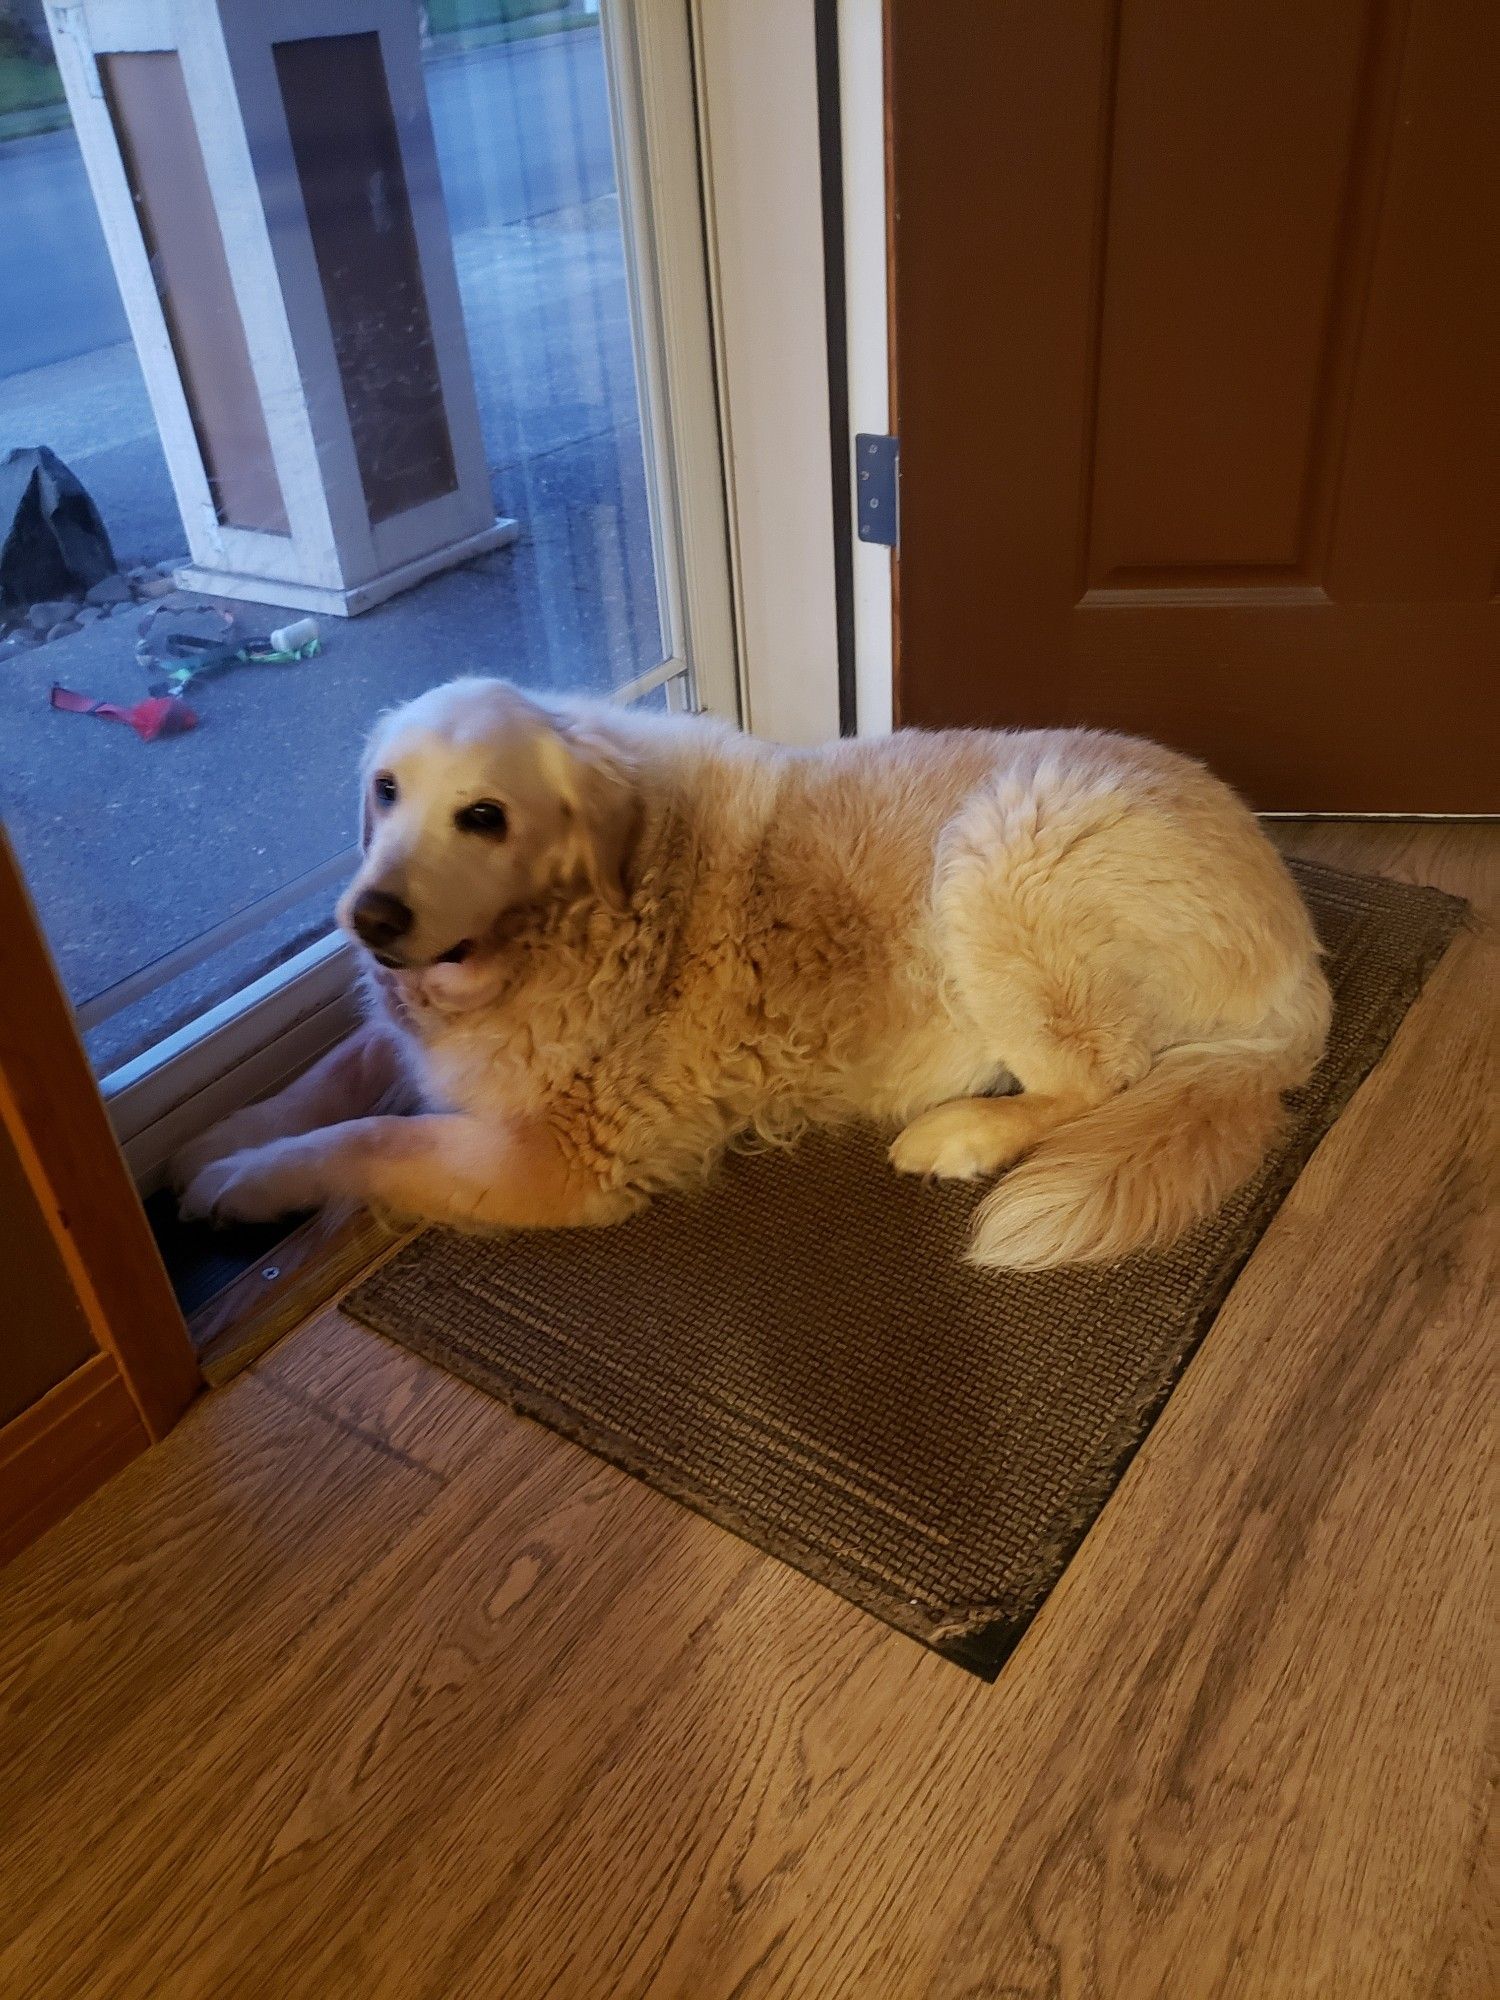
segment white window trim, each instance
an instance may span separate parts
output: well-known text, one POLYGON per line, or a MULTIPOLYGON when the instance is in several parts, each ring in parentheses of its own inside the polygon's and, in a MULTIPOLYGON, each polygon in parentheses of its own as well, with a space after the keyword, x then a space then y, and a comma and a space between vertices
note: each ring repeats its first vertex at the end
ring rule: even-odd
POLYGON ((627 259, 646 450, 660 599, 671 640, 670 659, 617 697, 633 699, 689 670, 698 707, 733 720, 743 712, 740 666, 728 564, 728 529, 697 143, 693 52, 681 0, 613 0, 601 13, 609 67, 623 228, 637 255, 627 259), (640 284, 641 265, 648 269, 649 283, 640 284))
POLYGON ((838 734, 837 643, 823 237, 813 0, 693 0, 700 139, 735 591, 745 692, 744 722, 754 733, 791 744, 812 744, 838 734))
POLYGON ((359 1018, 352 950, 339 933, 327 935, 102 1080, 101 1086, 126 1162, 143 1194, 162 1185, 169 1160, 179 1147, 242 1104, 268 1094, 306 1067, 357 1025, 359 1018))
MULTIPOLYGON (((736 602, 740 627, 746 725, 757 734, 795 745, 813 745, 838 734, 840 725, 826 285, 820 176, 818 75, 813 0, 693 0, 702 147, 736 602)), ((881 0, 837 0, 843 190, 849 433, 888 428, 883 21, 881 0)), ((888 732, 892 716, 891 560, 888 550, 854 541, 852 555, 857 733, 888 732)))

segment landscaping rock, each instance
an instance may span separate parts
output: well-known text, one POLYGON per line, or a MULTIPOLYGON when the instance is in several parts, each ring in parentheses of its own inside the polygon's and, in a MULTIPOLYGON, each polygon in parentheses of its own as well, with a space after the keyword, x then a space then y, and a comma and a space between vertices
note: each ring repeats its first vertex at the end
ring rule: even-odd
POLYGON ((179 595, 170 577, 163 577, 152 574, 141 579, 137 586, 137 596, 147 599, 160 599, 175 595, 179 595))
POLYGON ((108 607, 87 604, 76 613, 76 620, 79 625, 85 625, 100 621, 108 616, 108 607))
POLYGON ((110 606, 128 601, 132 595, 130 586, 123 576, 117 574, 104 578, 85 593, 85 603, 94 607, 110 606))
POLYGON ((49 642, 71 635, 81 629, 79 622, 76 618, 69 618, 56 624, 47 632, 46 637, 49 642))
POLYGON ((38 634, 45 634, 53 626, 72 615, 76 607, 72 600, 54 600, 32 604, 27 614, 27 621, 31 629, 38 634))

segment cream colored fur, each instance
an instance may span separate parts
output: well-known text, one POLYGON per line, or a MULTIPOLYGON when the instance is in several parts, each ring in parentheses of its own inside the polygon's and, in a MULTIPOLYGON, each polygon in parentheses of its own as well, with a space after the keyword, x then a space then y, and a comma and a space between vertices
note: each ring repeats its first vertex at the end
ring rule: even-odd
POLYGON ((699 720, 664 720, 582 703, 543 709, 499 682, 466 681, 433 692, 381 722, 366 763, 369 852, 342 910, 366 887, 399 893, 415 912, 403 970, 370 969, 370 1031, 279 1100, 248 1110, 190 1150, 180 1166, 190 1212, 254 1218, 344 1195, 475 1228, 608 1222, 709 1172, 726 1148, 752 1138, 786 1142, 808 1126, 866 1120, 893 1131, 892 1164, 910 1174, 998 1179, 978 1209, 971 1254, 981 1265, 1024 1270, 1120 1256, 1169 1241, 1255 1170, 1279 1128, 1282 1092, 1305 1079, 1323 1048, 1330 1004, 1309 919, 1280 861, 1241 802, 1200 766, 1150 744, 1086 732, 904 734, 794 754, 699 720), (453 813, 478 796, 504 804, 511 824, 502 842, 459 831, 453 813), (404 1077, 426 1114, 358 1117, 404 1077), (369 789, 378 774, 399 794, 383 809, 369 789), (473 944, 463 963, 432 963, 463 939, 473 944))

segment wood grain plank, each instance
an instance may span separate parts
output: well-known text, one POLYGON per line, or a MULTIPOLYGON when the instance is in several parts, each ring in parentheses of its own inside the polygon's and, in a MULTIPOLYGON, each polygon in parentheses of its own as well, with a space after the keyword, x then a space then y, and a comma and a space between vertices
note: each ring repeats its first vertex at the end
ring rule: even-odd
MULTIPOLYGON (((47 1908, 58 1927, 92 1937, 95 1895, 112 1899, 110 1850, 146 1837, 169 1774, 190 1759, 199 1736, 214 1728, 235 1731, 257 1709, 264 1680, 305 1644, 329 1609, 441 1491, 433 1476, 289 1404, 248 1377, 196 1407, 168 1441, 142 1457, 0 1575, 0 1942, 8 1941, 47 1908)), ((80 1991, 104 1974, 105 1960, 91 1948, 80 1991)), ((0 1971, 0 1991, 34 1990, 34 1969, 17 1988, 0 1971)), ((243 1768, 215 1808, 223 1812, 246 1776, 243 1768)))
MULTIPOLYGON (((0 1986, 43 1996, 214 1995, 260 1993, 534 2000, 950 2000, 1041 1995, 1120 2000, 1486 2000, 1498 1988, 1494 1922, 1493 1223, 1484 1179, 1497 966, 1494 937, 1481 929, 1457 941, 1380 1066, 1298 1181, 1145 1446, 997 1685, 989 1689, 654 1493, 330 1313, 289 1339, 22 1560, 28 1589, 0 1601, 0 1749, 24 1812, 0 1831, 0 1986)), ((1493 829, 1293 828, 1277 835, 1301 853, 1435 879, 1494 908, 1500 843, 1493 829)))
POLYGON ((375 1974, 393 1992, 430 1922, 447 1922, 491 1888, 473 1845, 542 1838, 586 1778, 614 1761, 640 1704, 712 1640, 716 1611, 761 1558, 660 1498, 643 1516, 631 1481, 516 1421, 512 1461, 492 1480, 448 1487, 427 1517, 346 1600, 330 1606, 310 1652, 273 1671, 260 1688, 256 1714, 200 1739, 161 1779, 152 1804, 153 1838, 130 1877, 84 1924, 60 1902, 40 1909, 0 1952, 0 1990, 29 1966, 30 1993, 86 1993, 103 1964, 109 1994, 221 1994, 251 1960, 271 1991, 370 1991, 375 1974), (439 1835, 447 1917, 402 1892, 400 1921, 387 1922, 378 1907, 393 1881, 409 1882, 427 1840, 408 1816, 413 1795, 458 1813, 464 1832, 439 1835), (704 1537, 720 1540, 725 1568, 698 1560, 704 1537), (327 1923, 326 1910, 362 1911, 353 1929, 327 1923))
POLYGON ((320 1313, 295 1340, 286 1340, 266 1355, 256 1372, 261 1384, 315 1409, 332 1421, 407 1457, 445 1479, 470 1462, 476 1452, 489 1451, 501 1460, 511 1452, 514 1429, 508 1413, 495 1399, 420 1360, 408 1350, 360 1326, 335 1311, 320 1313))
POLYGON ((1280 850, 1350 870, 1384 874, 1398 880, 1432 884, 1469 900, 1490 925, 1500 918, 1500 825, 1449 821, 1323 821, 1267 821, 1266 830, 1280 850))

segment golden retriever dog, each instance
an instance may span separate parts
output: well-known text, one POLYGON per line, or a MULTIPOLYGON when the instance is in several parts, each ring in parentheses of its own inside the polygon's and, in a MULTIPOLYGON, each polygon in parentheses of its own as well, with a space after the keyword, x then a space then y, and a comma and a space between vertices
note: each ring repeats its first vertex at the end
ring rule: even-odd
POLYGON ((176 1169, 187 1214, 258 1221, 344 1197, 466 1229, 606 1225, 638 1211, 654 1193, 698 1182, 736 1142, 790 1140, 809 1126, 868 1121, 890 1130, 892 1168, 912 1175, 996 1180, 977 1208, 970 1254, 982 1266, 1021 1270, 1108 1259, 1169 1241, 1254 1172, 1279 1129, 1282 1093, 1306 1079, 1324 1046, 1330 1003, 1309 918, 1279 858, 1239 799, 1196 763, 1147 743, 1089 731, 917 733, 792 752, 701 719, 653 717, 601 704, 533 701, 502 681, 464 679, 425 694, 377 723, 362 770, 363 861, 338 910, 367 963, 368 1026, 278 1097, 237 1113, 190 1148, 176 1169), (383 1110, 406 1093, 416 1115, 383 1110))

